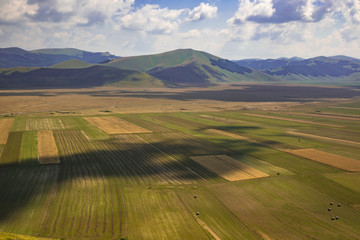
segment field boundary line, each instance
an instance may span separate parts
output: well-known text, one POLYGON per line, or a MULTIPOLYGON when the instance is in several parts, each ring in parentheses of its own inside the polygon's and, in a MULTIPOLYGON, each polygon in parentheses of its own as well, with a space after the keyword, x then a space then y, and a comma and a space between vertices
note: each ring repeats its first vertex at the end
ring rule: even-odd
POLYGON ((266 118, 280 120, 288 121, 293 122, 305 123, 309 124, 325 126, 334 127, 342 128, 346 126, 332 124, 320 123, 304 120, 299 120, 287 118, 264 115, 256 114, 245 113, 241 113, 244 115, 258 117, 262 118, 266 118))
POLYGON ((341 139, 327 137, 316 135, 304 133, 293 131, 287 131, 287 133, 294 135, 298 135, 312 138, 316 138, 321 139, 333 141, 346 143, 351 144, 360 145, 360 142, 357 142, 341 139))
POLYGON ((216 240, 222 240, 206 223, 200 220, 200 219, 193 215, 193 213, 188 206, 181 197, 176 189, 174 189, 174 191, 179 200, 182 204, 184 207, 196 222, 200 225, 201 229, 205 230, 206 231, 212 235, 215 239, 216 240))

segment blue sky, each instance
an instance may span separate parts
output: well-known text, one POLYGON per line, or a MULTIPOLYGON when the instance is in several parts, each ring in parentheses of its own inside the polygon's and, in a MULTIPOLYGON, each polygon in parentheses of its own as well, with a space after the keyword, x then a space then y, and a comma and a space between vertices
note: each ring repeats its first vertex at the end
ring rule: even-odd
POLYGON ((170 0, 8 0, 0 0, 0 48, 16 46, 29 50, 43 48, 55 48, 72 47, 90 51, 107 51, 120 56, 151 54, 182 48, 191 48, 208 52, 218 56, 230 59, 291 57, 296 56, 304 57, 346 55, 360 58, 360 0, 184 0, 180 1, 170 0))

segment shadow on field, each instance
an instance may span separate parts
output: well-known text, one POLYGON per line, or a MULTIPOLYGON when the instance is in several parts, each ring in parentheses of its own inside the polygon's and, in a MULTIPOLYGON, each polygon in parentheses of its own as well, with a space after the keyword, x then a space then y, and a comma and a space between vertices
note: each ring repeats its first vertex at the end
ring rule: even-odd
MULTIPOLYGON (((239 140, 220 139, 216 144, 196 139, 197 145, 182 139, 182 143, 167 140, 155 142, 150 144, 142 140, 137 135, 117 135, 114 139, 103 141, 88 141, 80 131, 73 131, 70 135, 66 135, 70 131, 58 131, 55 136, 60 146, 59 150, 61 163, 56 165, 19 165, 15 167, 5 166, 0 167, 0 223, 7 224, 10 220, 10 226, 18 223, 19 219, 26 217, 22 215, 23 211, 30 209, 39 215, 39 222, 47 212, 47 207, 52 207, 65 191, 72 191, 68 196, 77 196, 76 184, 82 183, 86 186, 94 182, 107 188, 105 181, 111 179, 120 187, 140 186, 146 189, 152 186, 164 184, 168 185, 189 184, 211 181, 225 181, 213 173, 189 158, 189 156, 200 155, 225 154, 233 153, 239 144, 239 140)), ((240 150, 236 152, 237 155, 248 154, 256 150, 256 144, 243 142, 240 150)), ((92 196, 92 190, 85 187, 81 191, 89 191, 88 194, 92 196)), ((27 159, 35 163, 37 159, 27 159)), ((64 199, 69 203, 74 200, 64 199)))
POLYGON ((122 97, 135 98, 158 99, 181 100, 214 100, 223 101, 246 102, 261 102, 302 101, 309 101, 322 98, 352 98, 360 95, 360 91, 354 89, 342 87, 305 86, 300 86, 268 85, 234 85, 235 89, 207 90, 198 90, 184 89, 181 91, 166 90, 162 91, 135 91, 119 90, 117 87, 112 90, 98 90, 80 91, 75 89, 67 91, 38 91, 26 92, 20 91, 0 92, 0 96, 42 96, 46 97, 68 95, 68 94, 87 95, 94 97, 122 97), (238 89, 240 86, 244 89, 238 89))

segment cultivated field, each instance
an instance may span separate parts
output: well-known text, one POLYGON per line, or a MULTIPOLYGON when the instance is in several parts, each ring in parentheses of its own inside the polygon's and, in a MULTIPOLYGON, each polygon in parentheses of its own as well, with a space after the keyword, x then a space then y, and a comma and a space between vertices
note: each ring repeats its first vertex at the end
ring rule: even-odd
POLYGON ((37 137, 38 145, 38 160, 40 164, 55 164, 60 163, 58 152, 54 138, 53 133, 51 130, 41 130, 43 131, 38 131, 37 137))
POLYGON ((26 131, 35 130, 53 130, 64 129, 65 127, 61 119, 57 118, 44 118, 46 119, 40 118, 41 119, 34 118, 30 118, 26 120, 26 125, 25 129, 26 131))
POLYGON ((109 134, 119 134, 138 133, 145 133, 152 132, 148 130, 131 123, 120 118, 116 117, 85 117, 87 118, 83 118, 95 126, 99 128, 109 134))
POLYGON ((287 150, 289 153, 312 160, 325 164, 342 169, 349 171, 360 171, 360 160, 358 160, 342 156, 321 151, 314 149, 300 149, 298 150, 287 150))
POLYGON ((66 239, 70 240, 171 239, 267 239, 360 239, 360 150, 359 101, 342 92, 345 88, 318 88, 309 93, 309 86, 253 86, 249 85, 208 89, 170 89, 166 93, 161 90, 108 89, 0 91, 0 110, 10 116, 1 119, 0 170, 0 239, 66 239), (340 93, 334 100, 318 98, 327 91, 340 93), (8 106, 15 106, 13 111, 8 106))
POLYGON ((13 123, 14 119, 13 118, 11 119, 0 119, 0 144, 6 144, 8 138, 9 132, 13 123))
POLYGON ((268 177, 269 175, 258 170, 254 168, 240 162, 226 155, 208 155, 206 156, 194 156, 190 157, 190 158, 203 166, 219 175, 221 177, 229 181, 235 181, 251 179, 256 178, 268 177))

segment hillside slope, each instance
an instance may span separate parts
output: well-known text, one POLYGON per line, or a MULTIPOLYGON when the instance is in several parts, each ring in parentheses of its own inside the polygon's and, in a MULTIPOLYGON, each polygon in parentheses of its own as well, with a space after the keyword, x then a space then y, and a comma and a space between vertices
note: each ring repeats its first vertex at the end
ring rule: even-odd
POLYGON ((76 49, 69 48, 61 49, 42 49, 38 50, 28 51, 18 48, 12 47, 14 48, 0 48, 0 68, 23 67, 45 67, 53 65, 62 62, 75 59, 83 61, 89 63, 100 63, 107 62, 112 60, 117 57, 108 53, 94 53, 76 49))
POLYGON ((153 76, 162 80, 167 86, 205 86, 212 85, 223 82, 241 82, 257 81, 261 82, 270 81, 275 81, 276 79, 265 73, 245 67, 240 66, 228 60, 220 58, 205 52, 197 51, 190 49, 181 49, 159 54, 130 57, 125 57, 113 60, 105 65, 123 69, 128 69, 145 72, 153 76))
POLYGON ((131 70, 124 70, 116 68, 98 65, 85 68, 12 68, 0 69, 0 89, 16 89, 39 88, 64 88, 71 87, 69 88, 78 87, 83 88, 110 85, 123 86, 142 86, 149 87, 153 86, 158 87, 163 85, 161 81, 145 73, 131 70))

